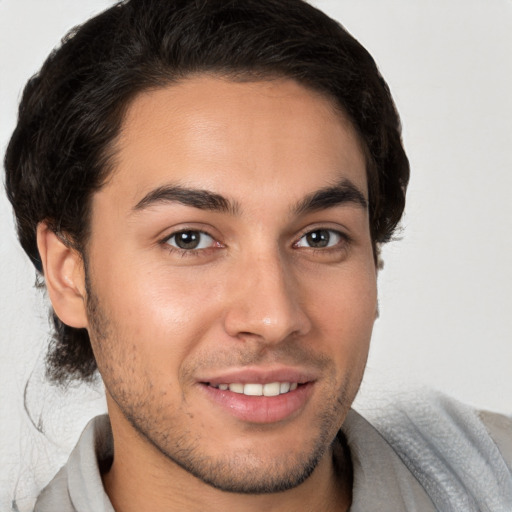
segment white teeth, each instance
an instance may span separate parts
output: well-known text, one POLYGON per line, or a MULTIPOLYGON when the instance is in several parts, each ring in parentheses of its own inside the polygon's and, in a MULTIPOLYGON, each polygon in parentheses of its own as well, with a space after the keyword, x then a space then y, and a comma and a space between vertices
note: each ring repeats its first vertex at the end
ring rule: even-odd
POLYGON ((280 384, 280 392, 281 394, 286 393, 290 390, 290 383, 288 382, 284 382, 280 384))
POLYGON ((252 384, 245 384, 243 393, 246 395, 251 396, 261 396, 263 393, 263 385, 261 384, 254 384, 250 383, 252 384))
POLYGON ((232 384, 229 384, 229 390, 236 393, 243 394, 244 394, 244 385, 240 383, 236 383, 232 384))
POLYGON ((264 384, 255 383, 248 383, 244 384, 240 383, 222 384, 215 386, 220 390, 225 391, 229 389, 229 391, 240 394, 244 394, 248 396, 265 396, 269 397, 276 396, 296 390, 298 386, 297 382, 292 383, 288 382, 273 382, 264 384))
POLYGON ((268 383, 263 386, 263 395, 266 396, 276 396, 280 394, 280 384, 279 382, 275 382, 273 383, 268 383))

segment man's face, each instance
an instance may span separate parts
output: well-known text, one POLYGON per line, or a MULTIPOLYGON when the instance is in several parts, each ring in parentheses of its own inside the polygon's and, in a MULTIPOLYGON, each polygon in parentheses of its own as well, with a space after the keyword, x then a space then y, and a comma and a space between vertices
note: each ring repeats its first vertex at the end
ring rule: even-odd
POLYGON ((105 382, 114 432, 138 431, 154 456, 181 467, 218 488, 243 492, 268 492, 295 486, 308 476, 328 450, 356 394, 365 365, 376 308, 376 276, 366 205, 367 188, 364 156, 354 130, 328 99, 289 80, 238 83, 201 75, 171 86, 139 95, 128 110, 116 148, 115 169, 109 182, 93 197, 90 243, 88 247, 89 329, 98 366, 105 382))

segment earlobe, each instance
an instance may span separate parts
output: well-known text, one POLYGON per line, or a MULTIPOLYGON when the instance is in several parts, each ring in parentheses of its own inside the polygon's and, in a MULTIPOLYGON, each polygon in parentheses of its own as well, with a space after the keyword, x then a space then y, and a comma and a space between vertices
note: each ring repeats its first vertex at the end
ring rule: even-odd
POLYGON ((46 223, 42 221, 37 228, 37 243, 42 262, 46 286, 54 311, 62 322, 72 327, 79 328, 87 327, 85 280, 83 261, 80 254, 50 229, 46 223))

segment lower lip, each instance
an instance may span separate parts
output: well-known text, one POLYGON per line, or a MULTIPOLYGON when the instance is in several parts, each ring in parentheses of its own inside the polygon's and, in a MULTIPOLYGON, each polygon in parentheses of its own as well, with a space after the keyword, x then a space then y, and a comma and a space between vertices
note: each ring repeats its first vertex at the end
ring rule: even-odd
POLYGON ((295 390, 287 393, 271 397, 261 396, 249 396, 242 394, 232 392, 228 390, 221 390, 205 384, 201 384, 201 387, 212 400, 226 410, 233 416, 245 422, 262 424, 282 421, 296 414, 303 409, 312 393, 313 386, 313 382, 309 382, 298 386, 295 390))

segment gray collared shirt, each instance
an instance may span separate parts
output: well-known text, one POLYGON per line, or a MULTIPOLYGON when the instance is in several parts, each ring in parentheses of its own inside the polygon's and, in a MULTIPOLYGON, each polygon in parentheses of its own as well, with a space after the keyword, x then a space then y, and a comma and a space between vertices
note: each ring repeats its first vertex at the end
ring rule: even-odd
MULTIPOLYGON (((353 468, 353 500, 350 512, 433 512, 437 510, 460 512, 480 511, 503 512, 512 511, 512 420, 503 416, 486 413, 478 413, 456 402, 440 397, 389 411, 374 422, 376 428, 354 410, 350 411, 342 428, 351 456, 353 468)), ((43 491, 36 502, 34 512, 115 512, 103 487, 99 463, 112 457, 113 444, 109 418, 105 415, 96 417, 87 425, 67 463, 43 491)))

